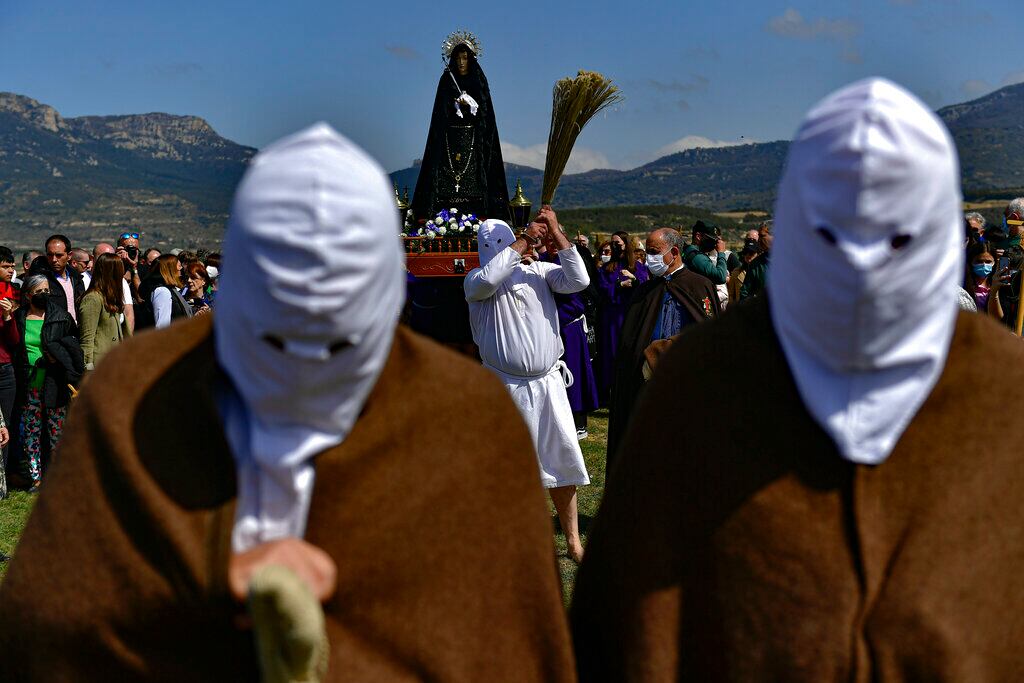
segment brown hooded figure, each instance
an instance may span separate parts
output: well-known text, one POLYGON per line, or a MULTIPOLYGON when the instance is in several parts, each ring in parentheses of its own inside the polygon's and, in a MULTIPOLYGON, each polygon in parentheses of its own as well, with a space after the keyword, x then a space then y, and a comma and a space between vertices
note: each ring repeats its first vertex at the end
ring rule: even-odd
POLYGON ((0 681, 257 680, 261 673, 244 603, 237 599, 235 566, 274 544, 293 542, 327 559, 336 574, 322 606, 330 653, 325 680, 571 681, 575 678, 548 517, 529 434, 503 386, 482 367, 396 325, 404 278, 390 187, 380 167, 354 145, 323 124, 276 143, 255 158, 237 193, 227 234, 218 312, 137 337, 112 351, 94 371, 73 408, 58 453, 0 590, 0 681))
POLYGON ((793 141, 779 194, 772 265, 766 294, 730 307, 723 317, 684 334, 667 352, 640 402, 608 483, 576 583, 571 620, 582 681, 1018 681, 1024 668, 1024 594, 1019 585, 1024 562, 1024 518, 1018 498, 1024 482, 1020 453, 1024 422, 1010 419, 993 429, 992 408, 1020 405, 1024 383, 1024 348, 985 316, 957 312, 957 285, 963 273, 961 197, 955 148, 944 126, 927 107, 893 83, 872 79, 844 88, 815 107, 793 141), (978 359, 999 358, 1000 376, 979 383, 978 359), (722 379, 722 371, 743 363, 743 393, 722 379), (965 392, 981 389, 986 400, 964 401, 965 392))

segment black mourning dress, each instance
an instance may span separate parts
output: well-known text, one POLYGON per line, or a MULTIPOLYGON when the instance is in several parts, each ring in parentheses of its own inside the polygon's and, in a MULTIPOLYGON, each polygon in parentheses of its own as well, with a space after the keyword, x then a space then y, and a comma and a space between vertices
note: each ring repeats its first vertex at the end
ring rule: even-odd
POLYGON ((487 80, 471 51, 467 76, 459 76, 455 67, 442 73, 436 93, 426 145, 412 203, 413 213, 418 220, 433 218, 442 209, 455 207, 460 213, 473 213, 482 218, 509 219, 508 193, 498 133, 487 80), (456 115, 455 100, 460 94, 460 87, 480 105, 476 115, 471 114, 468 105, 460 104, 464 117, 456 115))

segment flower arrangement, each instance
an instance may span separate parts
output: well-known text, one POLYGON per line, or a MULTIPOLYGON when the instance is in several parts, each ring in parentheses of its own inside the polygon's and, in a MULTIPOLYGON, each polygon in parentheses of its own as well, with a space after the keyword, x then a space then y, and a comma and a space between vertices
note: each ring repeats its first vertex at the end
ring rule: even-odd
POLYGON ((406 237, 422 237, 428 240, 447 236, 474 235, 478 233, 480 226, 480 221, 473 213, 461 214, 454 208, 441 210, 434 219, 427 221, 422 227, 416 226, 413 222, 411 211, 407 214, 402 235, 406 237))

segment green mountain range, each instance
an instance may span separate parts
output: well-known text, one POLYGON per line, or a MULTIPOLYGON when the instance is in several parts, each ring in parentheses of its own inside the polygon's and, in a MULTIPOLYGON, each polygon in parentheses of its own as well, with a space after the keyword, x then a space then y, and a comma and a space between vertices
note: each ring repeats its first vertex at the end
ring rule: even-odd
MULTIPOLYGON (((679 204, 721 211, 771 208, 788 148, 787 140, 718 148, 696 148, 669 155, 631 170, 595 170, 563 177, 556 195, 556 205, 563 207, 597 207, 631 205, 679 204)), ((1024 83, 1006 87, 975 100, 942 108, 937 112, 952 133, 960 154, 965 195, 978 198, 1007 195, 1006 189, 1024 188, 1024 83)), ((543 174, 540 170, 506 164, 507 179, 511 189, 521 177, 525 194, 534 200, 538 197, 543 174)), ((414 187, 418 170, 416 166, 391 174, 400 186, 414 187)))
MULTIPOLYGON (((84 244, 111 239, 125 227, 146 232, 146 244, 187 246, 219 244, 234 188, 256 150, 224 139, 201 118, 157 113, 139 115, 65 118, 51 107, 21 95, 0 92, 0 236, 14 248, 38 247, 45 234, 59 231, 84 244)), ((672 205, 717 211, 770 209, 789 145, 783 141, 720 148, 684 150, 630 170, 595 170, 563 177, 555 202, 560 208, 672 205)), ((960 151, 965 193, 970 198, 996 198, 1016 194, 1024 182, 1024 84, 1005 87, 981 98, 939 110, 960 151)), ((510 194, 518 178, 532 201, 539 199, 542 170, 506 163, 510 194)), ((414 166, 390 174, 398 187, 414 188, 419 169, 414 166)))
POLYGON ((124 228, 146 229, 149 244, 200 245, 220 239, 233 191, 255 149, 222 138, 202 118, 164 114, 63 118, 55 109, 23 96, 0 92, 0 225, 6 245, 40 248, 44 233, 63 232, 75 241, 88 244, 111 239, 124 228))

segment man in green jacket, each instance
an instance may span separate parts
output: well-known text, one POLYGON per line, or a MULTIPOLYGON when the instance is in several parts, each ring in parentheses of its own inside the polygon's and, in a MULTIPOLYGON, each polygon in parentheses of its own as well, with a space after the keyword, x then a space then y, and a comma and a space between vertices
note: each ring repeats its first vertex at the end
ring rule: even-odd
POLYGON ((692 240, 690 245, 685 248, 683 255, 683 261, 685 266, 692 271, 709 279, 714 285, 722 285, 726 283, 729 272, 726 258, 720 255, 715 262, 706 253, 719 249, 718 248, 721 231, 716 225, 706 225, 701 221, 697 221, 692 228, 692 240))

